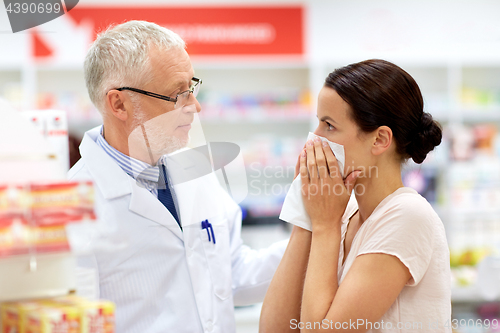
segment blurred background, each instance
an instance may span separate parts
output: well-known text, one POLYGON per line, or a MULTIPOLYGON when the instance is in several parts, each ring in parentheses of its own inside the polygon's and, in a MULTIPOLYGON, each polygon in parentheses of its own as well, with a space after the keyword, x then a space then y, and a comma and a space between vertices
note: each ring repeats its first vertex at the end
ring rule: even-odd
MULTIPOLYGON (((85 131, 100 124, 100 116, 89 100, 84 83, 82 64, 86 51, 98 32, 110 24, 132 19, 152 21, 178 32, 187 42, 196 75, 204 81, 198 98, 203 108, 200 117, 206 141, 232 141, 240 146, 246 166, 248 195, 240 204, 244 212, 243 239, 253 248, 262 248, 289 235, 290 227, 278 219, 281 206, 294 173, 296 159, 308 133, 317 127, 315 112, 316 98, 326 76, 335 68, 370 58, 380 58, 396 63, 412 75, 422 90, 426 109, 442 124, 445 136, 442 143, 422 165, 406 164, 403 177, 405 184, 416 189, 433 205, 445 225, 451 253, 453 317, 460 320, 500 318, 500 276, 495 259, 485 265, 484 257, 497 255, 500 248, 500 138, 498 131, 500 111, 500 2, 491 0, 461 1, 427 0, 273 1, 242 0, 224 1, 186 1, 80 0, 79 5, 65 15, 37 27, 13 34, 5 11, 0 8, 0 95, 33 121, 47 137, 60 147, 61 162, 67 170, 79 157, 77 148, 85 131), (39 110, 58 110, 64 113, 43 112, 39 110)), ((237 308, 238 332, 256 332, 260 306, 237 308)), ((494 332, 500 329, 463 325, 458 332, 494 332)))

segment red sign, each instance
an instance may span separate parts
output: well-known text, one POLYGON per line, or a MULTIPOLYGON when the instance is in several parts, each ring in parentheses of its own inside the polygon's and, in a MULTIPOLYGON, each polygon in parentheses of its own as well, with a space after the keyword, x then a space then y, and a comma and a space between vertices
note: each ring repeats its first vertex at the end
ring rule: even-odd
POLYGON ((192 55, 300 55, 304 54, 303 10, 302 6, 245 7, 155 7, 88 7, 80 5, 66 14, 78 23, 83 21, 93 22, 95 33, 105 30, 111 24, 118 24, 130 20, 144 20, 157 23, 178 33, 187 43, 187 50, 192 55))

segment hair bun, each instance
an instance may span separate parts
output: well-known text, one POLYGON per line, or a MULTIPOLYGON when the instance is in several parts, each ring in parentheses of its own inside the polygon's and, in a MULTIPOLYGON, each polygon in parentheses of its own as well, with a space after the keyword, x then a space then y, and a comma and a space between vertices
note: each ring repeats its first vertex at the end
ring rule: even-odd
POLYGON ((406 150, 407 154, 418 164, 422 163, 425 159, 428 153, 441 143, 442 137, 442 129, 440 125, 433 119, 432 115, 426 112, 423 112, 420 123, 416 131, 415 136, 407 147, 406 150))

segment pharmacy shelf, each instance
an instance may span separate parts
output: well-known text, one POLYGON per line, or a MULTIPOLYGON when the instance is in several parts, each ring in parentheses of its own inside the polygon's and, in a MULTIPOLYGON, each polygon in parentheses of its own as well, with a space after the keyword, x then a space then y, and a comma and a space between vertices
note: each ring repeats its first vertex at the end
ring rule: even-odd
POLYGON ((311 117, 274 117, 276 118, 268 117, 241 117, 237 116, 235 117, 228 117, 214 118, 216 117, 206 118, 200 117, 200 123, 208 125, 238 125, 242 126, 255 125, 259 126, 270 123, 274 125, 278 125, 287 126, 291 124, 302 124, 309 125, 311 121, 311 117))
POLYGON ((67 294, 76 288, 76 280, 74 274, 76 263, 75 258, 71 253, 65 252, 51 253, 37 254, 32 256, 26 255, 13 256, 0 259, 0 274, 2 277, 0 287, 0 302, 24 299, 61 296, 67 294))
MULTIPOLYGON (((468 123, 493 122, 500 122, 500 105, 494 104, 476 106, 467 106, 462 103, 462 88, 475 89, 479 94, 484 90, 500 96, 500 85, 488 73, 500 73, 500 62, 473 65, 465 64, 459 65, 442 62, 432 63, 409 61, 401 65, 414 77, 420 86, 429 111, 441 122, 464 122, 468 123), (486 77, 483 83, 477 78, 486 77)), ((249 89, 271 91, 285 87, 300 89, 311 89, 313 98, 316 94, 315 88, 322 85, 322 81, 331 70, 345 64, 332 65, 316 64, 303 61, 233 61, 206 60, 193 63, 198 74, 202 76, 204 81, 204 90, 224 92, 228 94, 245 92, 249 89), (268 76, 272 79, 261 79, 268 76)), ((23 94, 53 93, 57 95, 70 90, 75 91, 80 99, 88 99, 83 80, 83 71, 80 65, 72 64, 44 65, 41 64, 21 67, 0 66, 0 93, 9 99, 10 86, 17 85, 23 94)), ((34 98, 32 108, 36 108, 37 98, 34 98)), ((237 122, 240 120, 236 119, 229 122, 237 122)))
POLYGON ((262 302, 254 305, 243 307, 235 307, 236 333, 253 333, 258 332, 259 322, 260 315, 262 307, 262 302))
POLYGON ((468 123, 489 123, 493 122, 497 123, 500 122, 500 107, 493 107, 495 108, 481 109, 477 109, 474 111, 468 110, 462 112, 463 122, 468 123))
POLYGON ((456 287, 452 287, 452 298, 451 296, 452 303, 478 303, 487 302, 500 301, 500 298, 494 299, 493 300, 489 299, 485 299, 480 293, 478 289, 477 285, 469 285, 471 286, 456 287))

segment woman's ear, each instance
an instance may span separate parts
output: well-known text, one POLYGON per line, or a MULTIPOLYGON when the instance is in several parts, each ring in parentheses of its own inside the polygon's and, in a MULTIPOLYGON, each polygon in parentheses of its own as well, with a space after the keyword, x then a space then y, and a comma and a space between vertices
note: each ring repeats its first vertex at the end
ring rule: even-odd
POLYGON ((110 90, 106 96, 106 104, 111 114, 117 118, 122 121, 126 121, 128 118, 127 106, 130 102, 126 94, 120 91, 116 90, 110 90))
POLYGON ((391 129, 387 126, 381 126, 376 130, 374 132, 375 136, 374 141, 372 147, 372 153, 375 155, 379 155, 386 151, 390 147, 393 140, 393 134, 391 129))

